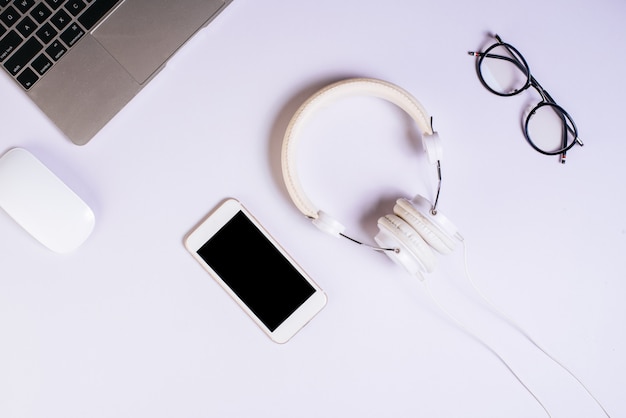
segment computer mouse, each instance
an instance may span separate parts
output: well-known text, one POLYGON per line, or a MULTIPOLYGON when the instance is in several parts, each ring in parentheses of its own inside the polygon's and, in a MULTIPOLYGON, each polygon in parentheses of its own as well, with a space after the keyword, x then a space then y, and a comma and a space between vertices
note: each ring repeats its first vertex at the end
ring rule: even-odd
POLYGON ((90 207, 40 161, 28 151, 22 148, 13 148, 0 157, 0 207, 24 229, 47 248, 58 253, 68 253, 78 248, 90 236, 95 224, 95 216, 90 207))

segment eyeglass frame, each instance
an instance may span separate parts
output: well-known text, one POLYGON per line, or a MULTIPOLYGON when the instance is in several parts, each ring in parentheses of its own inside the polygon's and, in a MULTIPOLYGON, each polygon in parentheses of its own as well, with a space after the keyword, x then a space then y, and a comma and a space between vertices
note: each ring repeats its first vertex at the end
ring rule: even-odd
POLYGON ((467 51, 469 55, 477 57, 476 66, 477 75, 481 83, 487 90, 496 95, 503 97, 511 97, 521 93, 531 87, 535 89, 541 97, 540 102, 527 114, 523 129, 525 138, 532 148, 538 152, 545 155, 560 155, 561 163, 565 163, 566 157, 566 152, 570 149, 577 143, 581 146, 585 146, 578 134, 578 130, 573 120, 567 111, 557 103, 535 78, 531 73, 529 66, 522 54, 511 44, 503 42, 499 35, 495 34, 494 37, 497 42, 490 46, 483 52, 467 51), (563 146, 555 151, 547 151, 540 148, 531 140, 529 132, 529 123, 530 119, 538 110, 545 106, 549 106, 556 110, 563 122, 566 129, 563 130, 563 146), (495 90, 484 80, 481 69, 481 64, 485 58, 503 59, 512 63, 526 76, 526 82, 521 88, 516 89, 509 93, 506 93, 495 90), (498 46, 504 47, 513 58, 488 53, 498 46), (573 135, 574 139, 569 145, 567 144, 568 132, 573 135))

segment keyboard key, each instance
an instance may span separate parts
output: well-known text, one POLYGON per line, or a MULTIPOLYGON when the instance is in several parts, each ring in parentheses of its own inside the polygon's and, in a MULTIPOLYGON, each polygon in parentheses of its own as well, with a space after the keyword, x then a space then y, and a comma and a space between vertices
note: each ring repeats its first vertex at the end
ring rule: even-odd
POLYGON ((60 30, 66 27, 71 21, 71 17, 62 9, 61 9, 51 18, 51 22, 60 30))
POLYGON ((72 47, 85 33, 81 27, 75 23, 70 25, 68 29, 62 33, 60 37, 63 41, 68 47, 72 47))
POLYGON ((5 62, 4 66, 14 76, 18 74, 38 52, 43 49, 43 45, 34 38, 30 38, 5 62))
POLYGON ((63 3, 66 0, 46 0, 46 3, 54 10, 58 9, 63 3))
POLYGON ((57 61, 68 51, 65 47, 59 40, 52 42, 52 44, 46 49, 46 53, 54 60, 57 61))
POLYGON ((52 65, 52 63, 48 57, 44 54, 42 54, 34 60, 33 61, 31 65, 31 66, 39 75, 43 75, 52 65))
POLYGON ((6 26, 10 28, 11 27, 19 20, 20 16, 19 12, 14 8, 10 6, 0 14, 0 19, 6 26))
POLYGON ((18 1, 14 1, 14 5, 18 8, 20 12, 24 14, 25 13, 35 4, 35 0, 16 0, 18 1))
POLYGON ((36 24, 35 23, 29 16, 25 16, 18 24, 16 28, 22 35, 25 39, 29 36, 34 32, 36 28, 36 24))
POLYGON ((39 38, 44 44, 48 44, 58 33, 50 23, 45 23, 36 33, 39 38))
POLYGON ((37 22, 41 24, 42 23, 50 16, 52 12, 50 10, 44 3, 40 3, 35 7, 31 13, 31 15, 37 22))
POLYGON ((78 20, 87 30, 91 30, 100 19, 106 15, 108 11, 112 9, 118 2, 120 0, 94 0, 90 6, 78 19, 78 20))
POLYGON ((7 34, 4 38, 0 39, 0 62, 4 61, 22 42, 24 40, 13 30, 7 34))
POLYGON ((0 7, 2 7, 6 6, 10 4, 11 0, 0 0, 0 7))
POLYGON ((36 75, 34 71, 29 68, 26 68, 17 78, 18 82, 20 82, 25 89, 29 89, 38 80, 38 76, 36 75))
POLYGON ((73 16, 77 16, 85 7, 85 3, 81 0, 69 0, 65 5, 65 9, 69 11, 73 16))

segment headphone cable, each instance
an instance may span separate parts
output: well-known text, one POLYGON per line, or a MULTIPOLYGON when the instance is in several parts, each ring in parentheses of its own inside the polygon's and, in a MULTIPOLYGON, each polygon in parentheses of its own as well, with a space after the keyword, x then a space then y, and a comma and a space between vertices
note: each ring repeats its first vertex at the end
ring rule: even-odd
POLYGON ((436 299, 428 285, 428 280, 422 281, 428 295, 436 306, 463 331, 474 339, 494 355, 506 368, 529 394, 532 396, 545 412, 548 417, 552 417, 546 407, 537 396, 524 382, 520 377, 499 353, 465 325, 453 315, 436 299))
POLYGON ((499 315, 514 328, 534 346, 547 357, 571 376, 586 392, 603 412, 607 418, 611 418, 608 412, 599 401, 576 375, 569 369, 541 346, 515 321, 508 315, 496 306, 481 290, 476 284, 469 270, 467 243, 463 239, 462 243, 464 252, 464 260, 466 277, 473 288, 492 310, 499 315))

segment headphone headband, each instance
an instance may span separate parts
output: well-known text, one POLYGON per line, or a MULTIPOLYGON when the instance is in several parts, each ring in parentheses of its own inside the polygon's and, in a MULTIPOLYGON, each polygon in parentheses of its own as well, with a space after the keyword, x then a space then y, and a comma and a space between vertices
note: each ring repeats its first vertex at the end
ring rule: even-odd
MULTIPOLYGON (((410 94, 405 90, 394 84, 381 80, 369 78, 352 78, 330 84, 314 94, 303 103, 296 112, 289 123, 283 141, 281 157, 281 162, 284 180, 289 194, 297 208, 306 216, 313 219, 328 218, 310 200, 305 194, 296 171, 295 159, 298 141, 299 133, 304 123, 316 110, 342 98, 358 95, 372 96, 387 100, 404 110, 416 123, 425 137, 437 135, 432 130, 430 118, 422 105, 410 94)), ((431 161, 435 162, 441 159, 441 152, 437 142, 431 145, 429 141, 423 141, 430 144, 426 147, 431 161)), ((328 229, 323 226, 318 225, 323 229, 328 229)), ((335 229, 331 224, 330 228, 335 229)))

